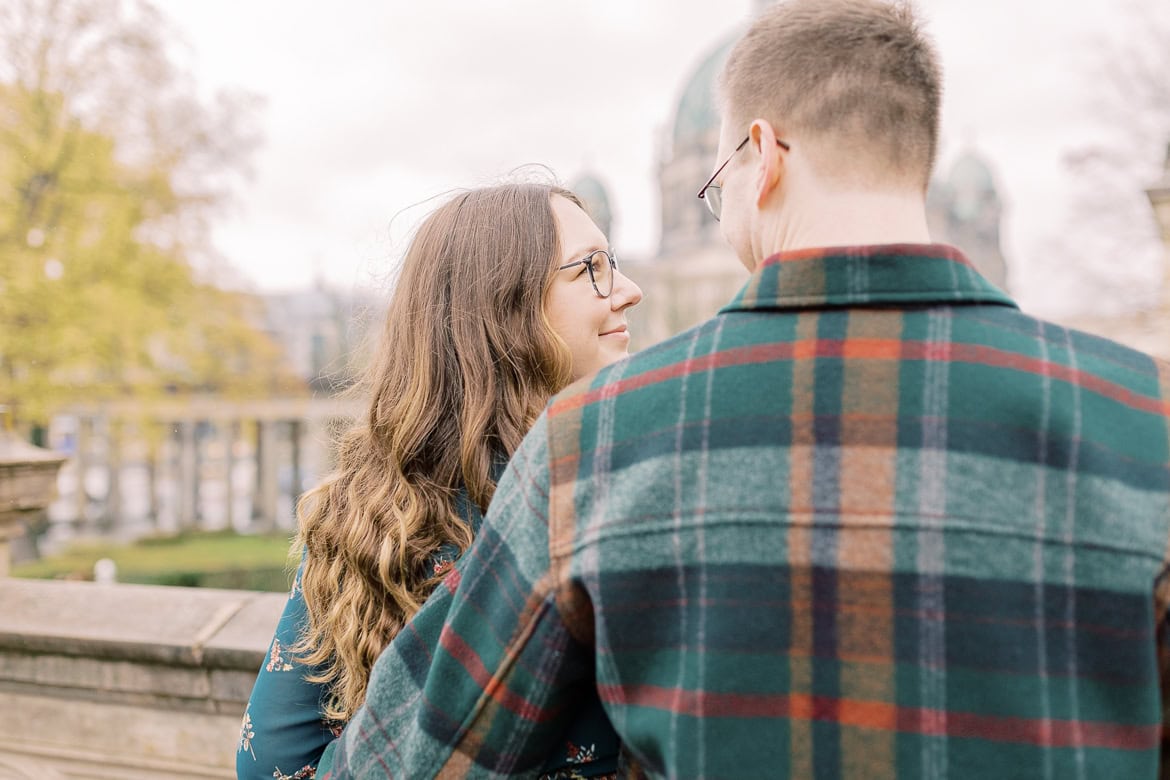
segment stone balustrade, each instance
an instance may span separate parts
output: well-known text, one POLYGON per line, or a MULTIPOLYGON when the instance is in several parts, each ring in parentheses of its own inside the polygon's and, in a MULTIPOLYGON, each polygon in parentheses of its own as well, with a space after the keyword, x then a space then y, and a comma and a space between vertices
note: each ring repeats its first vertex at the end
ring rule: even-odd
POLYGON ((204 589, 9 579, 0 579, 0 778, 19 780, 91 780, 165 778, 233 778, 235 755, 246 701, 286 598, 284 594, 204 589))

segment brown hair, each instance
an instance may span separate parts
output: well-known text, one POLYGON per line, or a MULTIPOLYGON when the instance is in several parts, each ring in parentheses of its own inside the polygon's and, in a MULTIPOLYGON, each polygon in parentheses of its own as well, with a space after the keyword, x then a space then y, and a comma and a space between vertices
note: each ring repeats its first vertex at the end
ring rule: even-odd
POLYGON ((543 301, 562 251, 550 198, 556 194, 581 205, 576 196, 555 186, 523 183, 464 191, 428 215, 411 242, 391 299, 382 338, 364 385, 371 398, 367 420, 345 433, 338 444, 338 468, 298 504, 300 527, 294 550, 306 550, 302 584, 309 620, 295 649, 304 663, 321 667, 309 680, 329 685, 324 714, 335 721, 347 721, 364 700, 369 673, 376 658, 437 585, 432 558, 443 544, 467 550, 473 533, 455 508, 461 489, 484 511, 495 489, 492 463, 511 455, 551 395, 569 383, 569 352, 545 320, 543 301))
POLYGON ((926 189, 936 153, 941 101, 941 72, 933 45, 919 28, 911 5, 880 0, 792 0, 767 8, 733 49, 720 76, 719 89, 726 121, 746 131, 753 118, 764 118, 777 127, 778 134, 801 134, 820 169, 825 175, 911 183, 926 189))

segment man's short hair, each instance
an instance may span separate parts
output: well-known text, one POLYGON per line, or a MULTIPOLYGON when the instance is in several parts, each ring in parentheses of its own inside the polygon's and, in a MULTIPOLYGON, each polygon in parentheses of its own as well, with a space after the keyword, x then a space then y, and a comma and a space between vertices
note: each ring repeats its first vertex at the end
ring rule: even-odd
POLYGON ((909 3, 877 0, 787 0, 765 10, 731 52, 718 81, 724 120, 747 131, 750 122, 758 117, 770 121, 780 134, 801 135, 808 143, 808 152, 824 176, 873 183, 899 182, 927 187, 936 152, 941 98, 941 73, 934 46, 921 30, 909 3))

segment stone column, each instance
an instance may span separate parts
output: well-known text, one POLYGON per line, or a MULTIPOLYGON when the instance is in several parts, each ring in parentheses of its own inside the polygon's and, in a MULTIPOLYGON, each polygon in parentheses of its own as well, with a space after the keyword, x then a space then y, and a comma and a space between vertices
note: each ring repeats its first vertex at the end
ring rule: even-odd
POLYGON ((147 515, 155 533, 160 527, 161 502, 159 495, 159 484, 160 476, 166 473, 165 463, 166 437, 160 430, 165 430, 165 426, 160 427, 152 423, 147 423, 143 429, 147 444, 146 458, 147 480, 147 515))
POLYGON ((178 424, 179 440, 178 519, 179 529, 185 531, 195 527, 197 516, 198 488, 198 464, 196 448, 195 421, 185 420, 178 424))
POLYGON ((83 415, 79 415, 77 419, 77 435, 75 447, 74 464, 76 471, 75 511, 74 528, 75 533, 83 530, 87 521, 88 498, 85 484, 86 476, 91 459, 93 420, 83 415))
POLYGON ((306 427, 302 420, 290 420, 289 425, 289 430, 291 449, 291 480, 290 493, 293 510, 293 516, 295 517, 296 504, 304 489, 304 478, 303 469, 304 463, 303 452, 304 436, 306 427))
POLYGON ((122 421, 111 416, 107 420, 106 431, 107 449, 105 465, 108 477, 108 489, 98 523, 99 530, 105 535, 115 529, 121 520, 122 510, 122 498, 120 480, 122 467, 123 425, 122 421))
POLYGON ((224 450, 223 462, 224 466, 224 481, 225 523, 228 530, 235 530, 235 493, 233 479, 233 474, 235 463, 234 447, 239 435, 240 425, 238 419, 233 419, 221 421, 222 429, 221 433, 224 450))
POLYGON ((257 481, 253 513, 253 524, 259 531, 268 532, 275 530, 278 498, 278 444, 276 432, 277 421, 267 420, 257 420, 256 467, 257 481))

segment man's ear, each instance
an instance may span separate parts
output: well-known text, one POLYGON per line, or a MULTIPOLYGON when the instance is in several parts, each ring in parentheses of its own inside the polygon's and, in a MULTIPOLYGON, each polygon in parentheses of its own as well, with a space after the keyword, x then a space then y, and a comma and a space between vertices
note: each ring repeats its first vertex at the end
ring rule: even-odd
POLYGON ((762 119, 755 119, 749 129, 750 144, 759 155, 759 161, 756 182, 757 207, 762 207, 764 203, 778 187, 784 174, 787 150, 779 145, 776 133, 769 121, 762 119))

